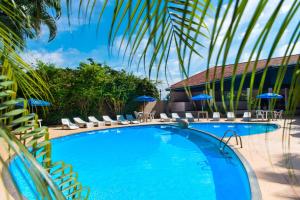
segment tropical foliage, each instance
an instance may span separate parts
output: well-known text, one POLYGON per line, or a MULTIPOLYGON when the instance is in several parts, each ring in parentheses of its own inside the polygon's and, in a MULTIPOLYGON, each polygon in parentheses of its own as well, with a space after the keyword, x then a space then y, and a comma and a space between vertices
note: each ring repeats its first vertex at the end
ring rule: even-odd
MULTIPOLYGON (((51 64, 47 64, 39 62, 37 66, 37 71, 48 83, 52 94, 55 98, 47 111, 44 121, 49 124, 59 124, 61 118, 67 117, 71 118, 75 116, 79 116, 86 118, 91 115, 99 118, 103 115, 115 116, 118 114, 133 113, 133 111, 138 109, 139 103, 135 101, 135 97, 142 95, 149 95, 158 98, 158 92, 155 84, 145 78, 140 78, 123 70, 119 71, 113 69, 106 65, 95 63, 92 59, 89 63, 81 62, 78 68, 58 68, 51 64)), ((44 111, 41 108, 40 112, 44 111)))

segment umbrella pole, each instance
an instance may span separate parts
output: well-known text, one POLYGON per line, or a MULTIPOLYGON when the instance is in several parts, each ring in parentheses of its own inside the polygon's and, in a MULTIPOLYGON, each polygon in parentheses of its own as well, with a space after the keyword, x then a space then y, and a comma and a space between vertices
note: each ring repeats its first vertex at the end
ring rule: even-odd
POLYGON ((202 113, 203 111, 203 101, 201 101, 202 113))

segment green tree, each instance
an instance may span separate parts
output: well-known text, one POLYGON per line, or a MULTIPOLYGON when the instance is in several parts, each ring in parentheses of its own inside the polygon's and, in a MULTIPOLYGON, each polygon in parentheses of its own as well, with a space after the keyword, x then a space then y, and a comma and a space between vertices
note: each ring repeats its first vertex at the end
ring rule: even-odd
POLYGON ((59 124, 61 118, 66 117, 71 118, 75 116, 80 116, 86 119, 90 114, 100 118, 104 114, 110 115, 114 117, 117 114, 131 113, 138 108, 139 103, 135 101, 135 97, 142 95, 149 95, 158 98, 158 91, 155 84, 145 78, 138 77, 123 70, 119 71, 113 69, 106 65, 98 64, 89 59, 90 63, 81 62, 78 68, 60 68, 50 64, 45 64, 41 62, 38 62, 38 72, 46 79, 49 84, 52 94, 55 98, 47 113, 45 121, 50 124, 59 124))

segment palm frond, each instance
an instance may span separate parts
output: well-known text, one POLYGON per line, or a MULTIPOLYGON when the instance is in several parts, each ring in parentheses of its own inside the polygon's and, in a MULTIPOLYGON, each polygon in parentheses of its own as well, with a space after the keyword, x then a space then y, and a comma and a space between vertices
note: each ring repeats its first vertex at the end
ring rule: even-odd
MULTIPOLYGON (((165 58, 169 56, 170 51, 172 47, 174 48, 178 59, 180 62, 180 69, 187 78, 189 73, 185 67, 190 65, 191 57, 193 55, 203 58, 200 52, 205 46, 200 39, 203 38, 209 39, 209 33, 206 25, 204 22, 204 18, 208 13, 211 4, 207 1, 172 1, 174 0, 164 1, 160 0, 156 1, 138 1, 134 4, 130 1, 119 0, 114 2, 114 12, 111 23, 108 40, 110 51, 112 51, 114 46, 118 45, 119 53, 122 49, 123 56, 128 58, 128 64, 131 65, 137 55, 139 58, 137 62, 139 67, 142 63, 144 68, 148 68, 148 73, 150 77, 154 68, 158 71, 166 68, 168 62, 165 58), (164 60, 165 67, 161 67, 164 60), (116 43, 118 36, 121 39, 116 43), (146 59, 151 55, 149 60, 146 59), (186 62, 187 55, 189 57, 186 62)), ((101 17, 107 3, 105 2, 100 15, 101 17)))
MULTIPOLYGON (((290 11, 286 15, 282 23, 277 30, 277 34, 274 40, 270 42, 271 35, 270 34, 278 20, 278 15, 285 1, 279 1, 276 5, 265 25, 254 41, 249 39, 254 34, 254 26, 258 23, 260 18, 266 10, 266 5, 269 1, 259 1, 251 14, 252 16, 249 20, 246 27, 242 27, 245 31, 240 43, 238 47, 234 47, 234 42, 238 36, 237 30, 244 25, 239 22, 243 16, 249 2, 245 0, 224 2, 220 0, 216 10, 208 54, 207 71, 206 79, 208 83, 206 86, 207 94, 211 91, 215 94, 215 84, 217 80, 216 69, 209 69, 209 66, 213 65, 218 66, 218 63, 222 63, 222 67, 220 83, 222 106, 225 111, 228 109, 233 110, 237 109, 242 90, 245 86, 245 79, 248 73, 248 69, 251 61, 254 60, 254 64, 251 75, 251 80, 249 85, 250 91, 250 96, 252 96, 253 92, 257 63, 263 51, 265 51, 266 46, 270 46, 267 60, 259 88, 258 93, 262 92, 262 91, 266 76, 268 64, 273 55, 286 28, 294 18, 299 8, 299 2, 293 1, 290 11), (225 100, 224 79, 225 65, 230 57, 234 59, 234 65, 232 75, 230 90, 230 96, 229 109, 225 100), (238 64, 245 52, 245 47, 250 45, 250 42, 254 44, 250 52, 246 66, 242 74, 237 93, 234 93, 235 89, 236 75, 238 68, 238 64), (223 24, 225 20, 230 21, 229 26, 223 38, 220 33, 223 28, 224 30, 223 24), (220 47, 216 49, 216 40, 222 41, 220 47), (210 84, 209 73, 213 73, 214 77, 210 84), (212 64, 211 60, 215 60, 215 64, 212 64), (213 59, 213 55, 217 55, 215 59, 213 59), (233 48, 239 49, 236 52, 233 48), (228 14, 231 10, 232 14, 228 14), (236 53, 232 56, 234 51, 236 53)), ((298 38, 294 36, 300 30, 298 25, 291 36, 293 38, 288 47, 298 41, 298 38)), ((250 110, 258 105, 259 101, 252 102, 252 99, 249 99, 248 106, 250 110)), ((278 82, 277 90, 284 74, 281 74, 281 79, 278 78, 278 82)), ((289 51, 285 56, 290 56, 293 51, 289 51)), ((218 109, 217 105, 214 102, 214 109, 218 109)))
MULTIPOLYGON (((38 127, 37 122, 38 117, 33 113, 28 113, 26 101, 24 107, 16 110, 15 105, 22 100, 16 99, 16 82, 12 81, 5 75, 0 76, 1 121, 0 137, 4 139, 4 145, 10 147, 5 152, 1 152, 0 156, 2 161, 6 153, 15 156, 11 164, 13 168, 17 162, 17 166, 18 171, 25 171, 27 175, 23 178, 33 183, 30 187, 26 185, 20 185, 20 177, 14 176, 12 180, 17 189, 27 187, 31 188, 32 192, 37 195, 37 198, 58 199, 87 199, 89 194, 89 189, 84 187, 79 183, 77 174, 73 171, 72 166, 61 161, 53 161, 51 155, 51 143, 49 139, 48 127, 38 127)), ((7 163, 3 163, 8 169, 7 163)), ((9 170, 12 175, 14 171, 9 170)))

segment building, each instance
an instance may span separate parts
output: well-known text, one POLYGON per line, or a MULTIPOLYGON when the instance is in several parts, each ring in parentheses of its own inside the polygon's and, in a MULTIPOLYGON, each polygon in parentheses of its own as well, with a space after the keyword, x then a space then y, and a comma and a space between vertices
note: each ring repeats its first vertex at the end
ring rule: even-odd
MULTIPOLYGON (((179 112, 199 110, 199 102, 193 102, 191 101, 186 89, 189 89, 191 95, 193 96, 205 92, 208 84, 212 87, 213 80, 215 80, 215 90, 210 89, 209 92, 214 95, 217 106, 220 107, 222 102, 221 98, 220 85, 222 74, 222 66, 213 66, 206 70, 196 74, 186 79, 172 85, 168 89, 170 92, 170 99, 169 108, 170 112, 179 112)), ((282 75, 283 79, 280 92, 284 97, 284 99, 276 105, 281 108, 288 99, 288 94, 293 74, 299 59, 300 54, 291 56, 287 64, 286 71, 282 72, 283 67, 280 65, 285 57, 272 58, 269 62, 265 81, 263 84, 263 92, 272 92, 274 88, 276 81, 278 75, 282 75)), ((251 80, 251 75, 255 65, 254 60, 248 64, 248 68, 246 69, 248 62, 240 63, 238 65, 234 85, 235 93, 237 92, 240 86, 244 71, 247 71, 244 82, 242 86, 242 94, 240 98, 238 109, 242 111, 247 109, 247 101, 249 93, 249 87, 251 80)), ((255 98, 266 66, 267 60, 259 60, 256 65, 253 91, 252 98, 255 98)), ((233 64, 225 65, 223 70, 224 76, 224 96, 228 98, 232 80, 232 76, 234 68, 233 64)))

